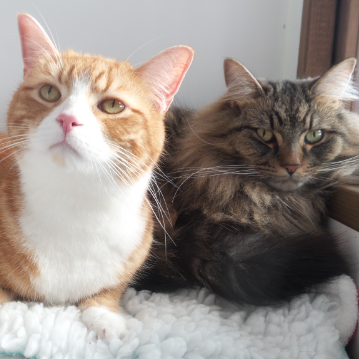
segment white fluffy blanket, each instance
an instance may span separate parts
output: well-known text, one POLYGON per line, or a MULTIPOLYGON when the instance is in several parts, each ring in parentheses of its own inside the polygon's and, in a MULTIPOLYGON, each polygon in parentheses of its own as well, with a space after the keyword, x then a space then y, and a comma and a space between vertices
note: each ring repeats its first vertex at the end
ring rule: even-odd
POLYGON ((108 344, 97 339, 79 319, 79 311, 77 307, 45 307, 41 304, 13 302, 3 305, 0 309, 0 352, 9 354, 22 353, 27 357, 42 359, 48 358, 59 359, 85 359, 130 358, 153 359, 160 358, 173 359, 177 358, 196 359, 204 358, 223 359, 227 358, 250 359, 336 359, 347 358, 341 343, 345 344, 354 331, 357 315, 357 302, 356 289, 351 279, 344 276, 336 280, 331 285, 320 288, 320 294, 304 295, 281 307, 239 308, 232 305, 204 289, 178 291, 172 294, 151 294, 145 291, 137 293, 131 288, 123 296, 122 305, 128 315, 128 328, 121 339, 114 339, 108 344))

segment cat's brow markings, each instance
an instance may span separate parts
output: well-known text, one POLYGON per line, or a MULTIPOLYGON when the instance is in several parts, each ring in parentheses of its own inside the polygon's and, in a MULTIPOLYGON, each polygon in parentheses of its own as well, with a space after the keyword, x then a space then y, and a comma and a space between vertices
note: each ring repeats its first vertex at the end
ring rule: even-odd
POLYGON ((93 81, 96 83, 105 75, 105 71, 101 71, 94 79, 93 81))
MULTIPOLYGON (((97 91, 105 93, 106 92, 112 87, 115 80, 115 76, 112 75, 114 71, 112 68, 108 71, 103 70, 93 78, 93 84, 96 89, 97 87, 97 91)), ((119 88, 115 90, 120 90, 120 88, 119 88)))
POLYGON ((313 113, 310 113, 309 118, 309 129, 310 131, 313 127, 313 123, 314 119, 313 113))
POLYGON ((283 119, 277 110, 274 110, 274 113, 280 126, 283 126, 284 121, 283 120, 283 119))
POLYGON ((311 128, 311 124, 310 123, 312 114, 309 112, 311 111, 309 107, 308 109, 304 115, 302 119, 303 123, 304 123, 304 127, 307 129, 310 129, 311 128))
POLYGON ((70 78, 74 77, 74 72, 76 68, 76 64, 72 64, 72 66, 71 64, 66 74, 67 79, 68 78, 70 78))
MULTIPOLYGON (((113 79, 109 80, 108 79, 107 85, 104 87, 103 92, 107 92, 113 84, 113 79)), ((120 86, 119 88, 116 90, 120 90, 120 86)))

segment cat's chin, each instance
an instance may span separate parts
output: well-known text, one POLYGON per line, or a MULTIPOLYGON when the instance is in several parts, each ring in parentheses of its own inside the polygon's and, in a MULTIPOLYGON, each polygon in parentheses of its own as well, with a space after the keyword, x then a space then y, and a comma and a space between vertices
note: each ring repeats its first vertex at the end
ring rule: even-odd
POLYGON ((285 180, 279 179, 271 179, 267 181, 267 184, 274 188, 285 192, 294 191, 299 188, 303 185, 305 181, 302 181, 294 179, 288 178, 290 179, 283 179, 285 180))
POLYGON ((50 151, 58 155, 60 155, 64 157, 69 156, 75 156, 80 157, 80 155, 77 150, 76 150, 70 145, 66 142, 63 141, 50 146, 50 151))
POLYGON ((51 146, 49 149, 52 161, 58 166, 68 171, 83 172, 88 172, 88 171, 92 172, 92 166, 90 162, 89 164, 88 158, 84 156, 71 146, 66 143, 62 142, 51 146))

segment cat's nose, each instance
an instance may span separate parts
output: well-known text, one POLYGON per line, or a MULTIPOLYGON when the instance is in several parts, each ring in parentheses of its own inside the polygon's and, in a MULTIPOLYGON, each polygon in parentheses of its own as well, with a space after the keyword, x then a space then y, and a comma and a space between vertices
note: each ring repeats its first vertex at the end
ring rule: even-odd
POLYGON ((74 116, 64 114, 60 114, 57 118, 56 120, 60 123, 63 129, 65 135, 70 131, 71 131, 73 127, 78 126, 82 126, 83 124, 74 116))
POLYGON ((291 175, 292 174, 300 167, 302 166, 298 164, 293 164, 295 165, 282 165, 282 167, 286 168, 287 172, 291 175))

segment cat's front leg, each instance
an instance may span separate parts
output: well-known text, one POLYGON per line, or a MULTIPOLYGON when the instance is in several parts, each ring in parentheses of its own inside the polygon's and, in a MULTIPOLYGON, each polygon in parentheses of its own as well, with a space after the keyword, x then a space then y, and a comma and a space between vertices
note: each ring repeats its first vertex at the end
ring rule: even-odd
POLYGON ((91 330, 95 331, 98 337, 108 340, 119 338, 126 328, 126 320, 121 311, 119 304, 119 302, 123 289, 115 288, 111 288, 102 291, 95 295, 80 302, 79 306, 82 311, 82 320, 87 326, 91 330))
POLYGON ((0 305, 1 305, 14 300, 14 295, 10 292, 2 288, 0 288, 0 305))

